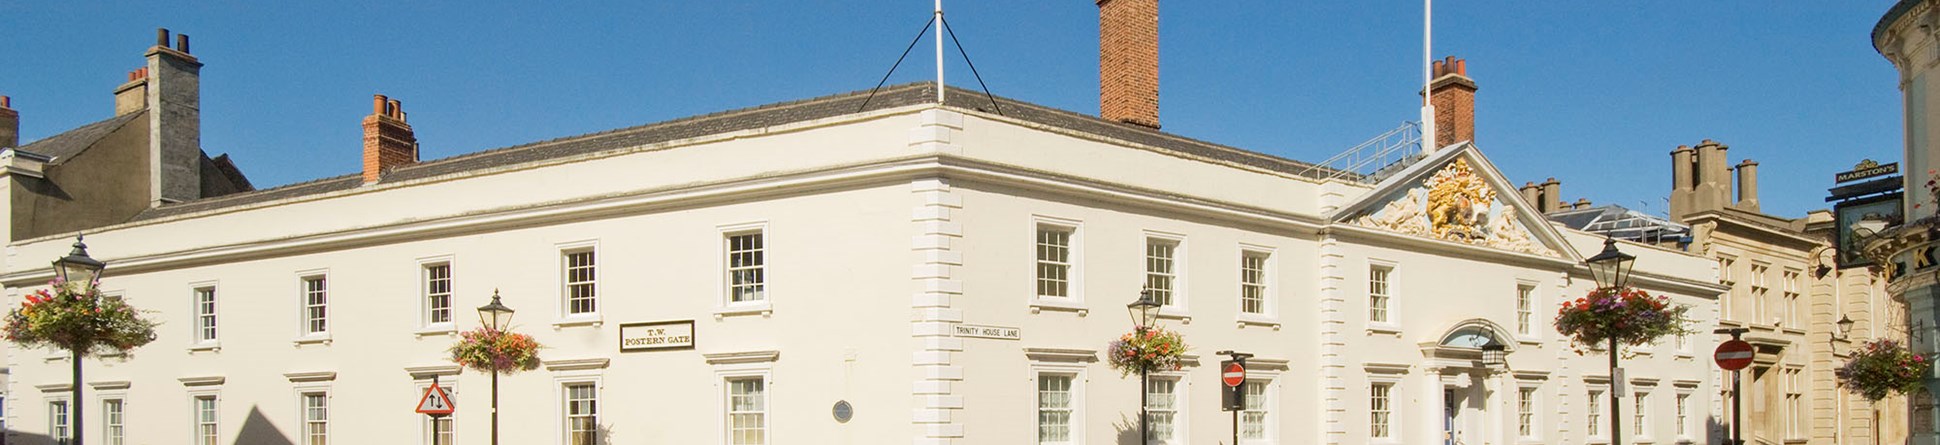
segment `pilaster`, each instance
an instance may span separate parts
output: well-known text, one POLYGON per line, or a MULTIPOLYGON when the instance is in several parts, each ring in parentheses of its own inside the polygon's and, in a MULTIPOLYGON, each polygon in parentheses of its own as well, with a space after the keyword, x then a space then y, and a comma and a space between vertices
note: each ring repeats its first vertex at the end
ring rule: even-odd
POLYGON ((1347 436, 1346 426, 1347 392, 1346 326, 1347 320, 1345 299, 1342 288, 1344 281, 1342 265, 1344 258, 1339 241, 1331 236, 1323 236, 1319 244, 1320 309, 1321 314, 1317 337, 1320 342, 1320 393, 1323 398, 1320 443, 1339 444, 1344 442, 1347 436))
MULTIPOLYGON (((965 428, 957 416, 963 407, 963 396, 956 392, 956 383, 963 379, 963 367, 953 361, 956 353, 965 349, 962 340, 951 336, 951 325, 962 321, 962 312, 953 307, 953 301, 962 295, 962 283, 954 274, 962 265, 962 254, 954 249, 962 238, 961 224, 954 219, 963 206, 944 177, 919 178, 912 182, 912 191, 916 198, 911 220, 915 230, 911 245, 914 260, 912 265, 911 334, 914 345, 911 361, 917 372, 910 391, 915 407, 911 415, 913 431, 912 443, 920 445, 946 445, 965 437, 965 428)), ((948 145, 933 141, 917 143, 918 134, 912 134, 912 146, 924 145, 933 148, 948 145)))

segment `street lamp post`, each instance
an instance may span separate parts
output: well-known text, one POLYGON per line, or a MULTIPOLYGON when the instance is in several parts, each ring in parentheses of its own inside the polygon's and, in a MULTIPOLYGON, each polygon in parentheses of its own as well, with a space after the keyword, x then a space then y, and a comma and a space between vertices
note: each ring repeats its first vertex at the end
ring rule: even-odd
MULTIPOLYGON (((1149 290, 1141 292, 1139 299, 1127 305, 1128 312, 1135 325, 1136 335, 1143 337, 1150 327, 1157 319, 1157 314, 1161 306, 1152 296, 1149 290)), ((1140 435, 1139 444, 1149 443, 1148 429, 1149 425, 1149 392, 1148 369, 1144 366, 1140 366, 1140 435)))
MULTIPOLYGON (((107 264, 90 257, 81 236, 78 235, 72 251, 66 256, 53 261, 53 268, 65 286, 75 281, 80 281, 83 286, 92 287, 107 264)), ((70 350, 72 373, 71 387, 72 397, 69 403, 69 411, 72 418, 71 436, 73 445, 80 445, 83 441, 83 417, 82 350, 70 350)))
MULTIPOLYGON (((1618 251, 1613 238, 1607 238, 1603 249, 1599 254, 1584 260, 1600 290, 1619 292, 1624 288, 1631 272, 1636 257, 1618 251)), ((1619 351, 1620 345, 1615 335, 1609 337, 1609 364, 1611 384, 1609 395, 1612 445, 1622 445, 1619 394, 1618 390, 1622 385, 1619 372, 1619 351)))
MULTIPOLYGON (((477 309, 480 321, 489 331, 496 333, 507 327, 515 311, 501 303, 499 294, 496 288, 490 303, 477 309)), ((491 375, 491 445, 499 445, 498 434, 499 430, 498 411, 498 375, 500 370, 496 368, 498 363, 494 363, 491 375)))

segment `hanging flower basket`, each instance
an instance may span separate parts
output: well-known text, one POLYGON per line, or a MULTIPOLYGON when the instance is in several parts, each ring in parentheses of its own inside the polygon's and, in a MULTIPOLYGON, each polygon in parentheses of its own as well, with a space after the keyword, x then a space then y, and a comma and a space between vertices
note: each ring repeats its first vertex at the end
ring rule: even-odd
POLYGON ((1179 370, 1181 359, 1188 348, 1179 333, 1161 328, 1153 327, 1141 332, 1136 331, 1125 334, 1118 340, 1111 342, 1108 353, 1108 364, 1122 376, 1142 372, 1179 370))
POLYGON ((1835 375, 1848 390, 1876 402, 1892 394, 1910 394, 1924 389, 1924 379, 1931 373, 1933 362, 1922 355, 1913 353, 1901 343, 1890 339, 1881 339, 1865 343, 1862 347, 1855 351, 1845 364, 1835 370, 1835 375))
POLYGON ((461 333, 461 339, 449 349, 453 362, 465 367, 482 372, 495 372, 508 375, 516 372, 534 370, 542 363, 538 356, 538 351, 542 346, 530 336, 526 334, 493 330, 486 327, 461 333))
POLYGON ((75 286, 60 280, 49 282, 49 287, 27 295, 21 307, 13 309, 6 315, 4 331, 7 340, 26 348, 39 348, 52 346, 86 355, 127 355, 134 349, 154 340, 156 322, 141 318, 141 312, 117 297, 102 297, 95 285, 75 286))
POLYGON ((1617 289, 1599 289, 1584 297, 1563 303, 1555 320, 1555 325, 1558 332, 1570 338, 1580 354, 1586 348, 1604 347, 1613 337, 1622 345, 1640 346, 1667 335, 1688 334, 1686 314, 1690 307, 1671 303, 1667 297, 1654 297, 1643 291, 1631 288, 1617 289))

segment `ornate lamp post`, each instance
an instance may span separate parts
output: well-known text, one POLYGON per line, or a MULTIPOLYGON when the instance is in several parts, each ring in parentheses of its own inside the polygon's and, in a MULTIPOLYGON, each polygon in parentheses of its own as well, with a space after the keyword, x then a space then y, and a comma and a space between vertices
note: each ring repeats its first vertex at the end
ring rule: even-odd
MULTIPOLYGON (((493 332, 498 332, 508 326, 514 314, 514 310, 502 304, 497 289, 495 289, 490 304, 476 308, 481 324, 493 332)), ((499 430, 498 413, 498 380, 499 370, 494 369, 491 376, 491 444, 495 445, 499 444, 498 435, 499 430)))
MULTIPOLYGON (((72 251, 66 256, 52 262, 53 268, 65 286, 77 281, 86 287, 93 287, 100 274, 105 268, 107 264, 89 257, 82 236, 78 235, 72 251)), ((83 411, 82 356, 83 350, 70 350, 71 355, 72 377, 71 384, 72 398, 69 404, 69 410, 73 420, 71 429, 72 445, 79 445, 83 443, 83 411)))
MULTIPOLYGON (((1149 290, 1141 292, 1139 299, 1127 305, 1128 312, 1135 325, 1135 330, 1139 336, 1143 336, 1157 319, 1157 315, 1161 307, 1160 303, 1153 299, 1149 290)), ((1149 425, 1148 415, 1149 411, 1148 403, 1149 391, 1148 370, 1140 368, 1140 377, 1140 443, 1149 443, 1148 429, 1149 425)))
MULTIPOLYGON (((1603 249, 1599 254, 1584 260, 1600 289, 1619 291, 1624 288, 1631 273, 1635 257, 1618 251, 1613 238, 1607 238, 1603 249)), ((1616 336, 1612 335, 1609 340, 1609 363, 1611 382, 1609 402, 1610 406, 1611 432, 1612 445, 1622 445, 1621 434, 1621 422, 1618 389, 1621 385, 1618 366, 1620 345, 1616 336)))

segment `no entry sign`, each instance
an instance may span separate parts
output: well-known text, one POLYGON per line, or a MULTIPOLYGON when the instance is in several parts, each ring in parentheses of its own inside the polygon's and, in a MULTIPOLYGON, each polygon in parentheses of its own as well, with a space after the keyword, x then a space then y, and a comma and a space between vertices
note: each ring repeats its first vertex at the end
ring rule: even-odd
POLYGON ((1752 363, 1755 354, 1753 346, 1747 342, 1740 340, 1729 340, 1719 345, 1714 354, 1714 360, 1721 369, 1734 371, 1744 369, 1752 363))
POLYGON ((1225 385, 1229 387, 1237 387, 1242 385, 1246 379, 1246 371, 1243 365, 1235 362, 1236 363, 1228 363, 1224 368, 1222 372, 1222 380, 1225 385))

